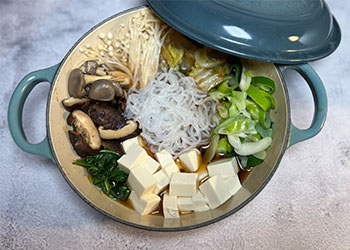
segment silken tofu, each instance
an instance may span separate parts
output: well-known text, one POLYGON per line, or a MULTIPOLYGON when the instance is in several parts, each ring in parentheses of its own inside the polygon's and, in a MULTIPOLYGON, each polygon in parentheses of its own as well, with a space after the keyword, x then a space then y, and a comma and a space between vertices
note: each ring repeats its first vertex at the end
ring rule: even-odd
POLYGON ((134 137, 130 139, 126 140, 121 143, 123 147, 124 151, 124 152, 128 152, 127 151, 131 146, 135 144, 139 145, 138 142, 138 136, 137 136, 135 137, 134 137))
POLYGON ((156 158, 160 164, 162 168, 164 168, 168 165, 172 163, 174 163, 174 161, 173 157, 168 151, 164 150, 161 151, 155 154, 156 158))
POLYGON ((208 201, 206 197, 202 194, 200 190, 197 191, 196 195, 195 195, 191 197, 193 206, 194 208, 193 210, 196 212, 208 211, 209 210, 209 206, 207 205, 208 201))
POLYGON ((174 173, 178 173, 180 172, 179 168, 175 162, 173 160, 172 162, 162 169, 166 174, 170 180, 171 178, 174 173))
POLYGON ((149 156, 145 150, 137 144, 133 144, 128 149, 126 153, 118 160, 118 164, 121 170, 125 171, 125 172, 129 173, 131 169, 146 161, 149 157, 149 156))
POLYGON ((170 181, 169 194, 173 196, 192 196, 196 194, 197 193, 198 181, 198 174, 194 173, 174 173, 171 178, 170 181))
POLYGON ((164 171, 164 169, 162 169, 160 170, 154 174, 153 175, 154 178, 156 179, 157 183, 155 188, 154 191, 155 194, 158 194, 163 191, 168 187, 170 179, 164 171))
POLYGON ((203 193, 208 200, 208 204, 211 210, 216 208, 228 200, 231 196, 220 174, 215 176, 211 177, 199 186, 200 191, 203 193))
POLYGON ((178 207, 180 211, 194 211, 194 207, 192 199, 192 197, 180 196, 178 196, 177 199, 178 207))
POLYGON ((239 178, 237 174, 234 176, 232 176, 224 179, 224 182, 231 196, 235 195, 239 190, 242 187, 239 178))
POLYGON ((141 164, 144 168, 152 174, 153 174, 159 169, 160 165, 158 162, 151 157, 149 156, 145 161, 145 162, 141 164))
POLYGON ((236 175, 238 172, 239 171, 237 163, 235 158, 233 157, 234 158, 219 160, 212 163, 209 163, 207 167, 208 171, 210 177, 217 175, 221 175, 223 179, 224 178, 225 178, 236 175))
POLYGON ((201 159, 199 150, 197 149, 193 149, 187 152, 186 152, 179 156, 179 158, 183 165, 186 171, 190 172, 194 172, 197 171, 201 163, 201 159))
POLYGON ((163 214, 166 220, 167 219, 179 218, 179 210, 177 204, 177 197, 175 196, 171 196, 167 193, 165 193, 163 197, 163 214))
POLYGON ((159 205, 161 199, 160 198, 158 195, 152 193, 146 196, 140 198, 136 193, 135 191, 132 191, 129 197, 130 200, 134 208, 139 214, 144 215, 148 214, 155 210, 159 205))
POLYGON ((151 173, 141 166, 139 166, 132 169, 131 170, 129 174, 127 182, 131 189, 135 191, 135 192, 139 197, 146 196, 152 193, 156 187, 157 183, 156 179, 153 177, 151 173))

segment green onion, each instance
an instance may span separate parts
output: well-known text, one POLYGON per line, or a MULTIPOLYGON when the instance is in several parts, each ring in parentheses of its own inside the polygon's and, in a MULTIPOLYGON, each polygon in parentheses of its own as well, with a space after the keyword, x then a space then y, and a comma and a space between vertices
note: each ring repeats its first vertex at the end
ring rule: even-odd
POLYGON ((217 100, 221 100, 226 97, 229 96, 230 93, 224 93, 215 89, 211 89, 208 93, 210 97, 211 97, 217 100))
POLYGON ((250 86, 251 80, 253 76, 253 75, 252 71, 248 70, 243 73, 245 74, 242 74, 241 79, 239 86, 242 91, 244 92, 248 90, 250 86))
POLYGON ((215 157, 219 141, 220 137, 219 135, 215 135, 211 140, 210 144, 205 153, 203 158, 203 162, 206 163, 210 162, 210 161, 215 157))
POLYGON ((269 110, 270 108, 274 109, 275 107, 275 102, 274 98, 270 94, 263 91, 259 89, 252 85, 251 84, 249 88, 247 91, 248 96, 260 107, 265 111, 269 110))
POLYGON ((259 121, 262 126, 267 129, 270 128, 271 124, 271 121, 270 110, 263 112, 262 109, 259 113, 259 121))
POLYGON ((245 156, 251 155, 261 151, 265 150, 271 145, 272 139, 271 137, 266 137, 256 142, 250 142, 242 143, 242 145, 239 149, 235 149, 235 152, 240 155, 245 156))
POLYGON ((271 128, 264 128, 261 124, 257 124, 259 125, 256 125, 256 132, 257 130, 258 134, 262 135, 260 136, 264 138, 267 137, 272 137, 272 135, 273 129, 271 128))
POLYGON ((271 94, 273 94, 275 90, 275 82, 269 78, 262 76, 254 76, 256 77, 252 77, 252 79, 251 84, 262 90, 271 94))
POLYGON ((239 111, 242 111, 246 109, 246 100, 247 94, 246 92, 236 91, 232 91, 232 103, 236 105, 239 111))
POLYGON ((228 117, 229 116, 229 112, 225 107, 224 105, 220 103, 220 104, 217 105, 217 110, 221 118, 225 118, 224 119, 228 117))
POLYGON ((228 153, 232 152, 232 147, 226 138, 221 138, 219 141, 218 146, 216 152, 220 154, 224 154, 226 155, 228 153))

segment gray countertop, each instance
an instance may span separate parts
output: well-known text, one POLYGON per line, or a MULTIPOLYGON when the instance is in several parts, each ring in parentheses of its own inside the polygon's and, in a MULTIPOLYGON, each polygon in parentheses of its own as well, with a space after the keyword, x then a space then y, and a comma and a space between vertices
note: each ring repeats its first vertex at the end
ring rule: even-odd
MULTIPOLYGON (((327 3, 343 29, 342 43, 336 52, 324 59, 311 63, 325 84, 329 100, 329 110, 325 127, 318 136, 294 146, 287 150, 276 173, 261 193, 245 207, 233 215, 215 224, 191 231, 171 233, 148 232, 120 224, 99 213, 87 204, 69 187, 55 164, 47 159, 22 152, 14 143, 9 132, 7 122, 7 109, 11 94, 22 77, 29 72, 56 64, 83 34, 100 21, 122 10, 143 4, 143 1, 125 0, 84 1, 56 0, 1 0, 0 5, 0 53, 1 83, 0 102, 1 107, 0 132, 0 249, 202 249, 340 249, 350 249, 350 93, 347 89, 349 84, 350 70, 350 1, 333 0, 327 3)), ((45 135, 45 107, 49 84, 43 83, 33 90, 25 105, 23 119, 25 132, 31 142, 39 142, 45 135)), ((294 72, 286 72, 285 76, 290 94, 292 106, 292 120, 298 127, 306 128, 312 120, 313 107, 312 96, 304 81, 294 72)))

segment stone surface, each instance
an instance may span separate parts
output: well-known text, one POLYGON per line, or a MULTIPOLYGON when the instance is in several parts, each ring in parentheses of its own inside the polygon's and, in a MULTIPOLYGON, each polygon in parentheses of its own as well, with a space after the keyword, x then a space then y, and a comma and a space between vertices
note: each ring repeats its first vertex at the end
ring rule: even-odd
MULTIPOLYGON (((163 233, 144 231, 120 224, 99 213, 78 197, 65 181, 55 164, 45 158, 24 153, 14 144, 7 126, 7 108, 10 97, 18 82, 26 73, 53 65, 60 61, 69 49, 83 34, 100 21, 124 9, 143 4, 143 1, 130 1, 107 0, 102 1, 34 0, 1 0, 0 5, 0 63, 1 69, 0 116, 0 217, 0 249, 202 249, 291 249, 350 249, 350 110, 349 106, 350 94, 349 88, 350 54, 350 1, 328 1, 329 6, 339 22, 343 33, 342 42, 335 54, 311 64, 323 80, 327 90, 329 101, 329 114, 323 131, 316 137, 296 145, 287 150, 278 170, 266 187, 252 202, 235 214, 215 224, 189 232, 163 233)), ((45 97, 49 89, 49 84, 40 84, 32 93, 26 103, 23 118, 25 131, 30 141, 37 142, 45 136, 45 97)), ((286 72, 285 78, 288 83, 292 106, 292 117, 295 124, 304 128, 310 123, 313 110, 311 94, 306 85, 294 72, 286 72)))

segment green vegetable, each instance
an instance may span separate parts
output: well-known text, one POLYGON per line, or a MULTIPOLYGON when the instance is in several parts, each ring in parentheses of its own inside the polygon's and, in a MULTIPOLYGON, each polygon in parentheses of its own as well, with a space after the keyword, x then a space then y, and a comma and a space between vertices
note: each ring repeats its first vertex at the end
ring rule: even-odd
POLYGON ((216 151, 220 154, 220 153, 223 154, 228 155, 226 154, 232 152, 233 148, 232 147, 226 138, 221 138, 219 141, 218 146, 216 151))
POLYGON ((237 115, 229 118, 225 121, 218 125, 214 130, 212 134, 211 138, 212 140, 214 136, 218 135, 218 131, 221 129, 225 128, 230 125, 234 121, 239 119, 239 115, 237 115))
POLYGON ((249 168, 256 166, 260 164, 265 160, 261 159, 260 159, 252 155, 250 155, 249 154, 247 163, 246 167, 249 168))
POLYGON ((248 112, 249 112, 253 119, 258 120, 259 120, 259 113, 262 111, 263 112, 255 103, 255 102, 248 99, 246 101, 246 108, 248 112))
MULTIPOLYGON (((236 134, 254 129, 255 127, 256 122, 255 122, 250 119, 240 119, 234 121, 226 127, 224 129, 225 132, 223 133, 232 134, 236 134)), ((221 131, 223 130, 219 130, 219 134, 221 131)))
POLYGON ((228 76, 223 82, 218 85, 217 90, 221 92, 226 94, 230 94, 232 91, 238 87, 238 82, 235 82, 235 80, 232 76, 228 76))
POLYGON ((224 105, 220 103, 219 105, 218 103, 217 110, 221 118, 227 118, 229 116, 229 112, 228 111, 224 105))
POLYGON ((272 95, 259 89, 252 85, 251 84, 247 91, 248 96, 260 107, 265 111, 269 110, 270 108, 274 109, 275 107, 275 101, 272 95))
POLYGON ((171 43, 162 47, 162 54, 165 60, 167 61, 168 65, 176 70, 180 69, 179 68, 179 64, 181 63, 184 53, 184 49, 177 45, 171 44, 171 43))
POLYGON ((231 93, 224 93, 220 91, 219 91, 216 89, 212 89, 208 92, 209 96, 210 96, 215 99, 217 100, 221 100, 229 95, 231 93))
MULTIPOLYGON (((231 63, 230 74, 234 75, 234 77, 233 79, 235 83, 238 87, 241 78, 242 70, 242 65, 240 59, 236 57, 231 57, 229 61, 231 63)), ((232 86, 235 84, 229 84, 232 86)))
POLYGON ((239 114, 239 111, 235 104, 232 104, 230 108, 229 109, 229 116, 232 117, 233 117, 239 114))
POLYGON ((275 90, 275 85, 274 81, 269 78, 262 76, 254 76, 256 77, 252 77, 252 79, 251 84, 262 90, 271 94, 273 94, 275 90))
POLYGON ((259 125, 256 125, 256 132, 257 130, 258 134, 262 135, 260 136, 264 138, 267 137, 272 137, 272 135, 273 129, 271 128, 264 128, 261 124, 257 124, 259 125))
POLYGON ((223 82, 209 91, 209 95, 214 98, 219 102, 217 106, 217 115, 221 117, 221 122, 214 130, 211 136, 211 144, 206 153, 212 157, 205 157, 210 160, 215 156, 214 149, 216 153, 226 154, 226 157, 239 156, 242 168, 248 170, 252 167, 261 164, 266 156, 266 150, 271 145, 272 139, 273 124, 270 117, 271 109, 275 109, 275 100, 271 94, 275 91, 275 83, 269 78, 262 76, 254 76, 253 71, 247 70, 242 74, 242 65, 236 61, 237 65, 231 67, 223 82), (239 82, 240 89, 236 89, 239 82))
POLYGON ((232 103, 235 104, 239 111, 242 111, 246 109, 246 100, 247 94, 246 92, 236 91, 232 91, 232 103))
POLYGON ((130 194, 130 188, 124 183, 127 181, 128 175, 126 172, 120 170, 118 166, 117 160, 121 157, 119 154, 109 150, 101 150, 97 155, 91 156, 87 156, 85 160, 76 160, 73 164, 85 167, 91 176, 92 183, 101 189, 101 191, 110 197, 117 200, 126 200, 130 194))
POLYGON ((217 149, 219 142, 220 136, 218 135, 212 136, 210 144, 204 155, 203 160, 204 163, 208 163, 209 162, 215 157, 217 149))
POLYGON ((248 90, 250 86, 252 77, 253 77, 253 75, 252 71, 248 70, 246 71, 242 74, 241 79, 239 85, 240 89, 244 92, 248 90))
POLYGON ((259 115, 259 121, 262 126, 267 129, 270 128, 271 124, 271 121, 270 110, 263 112, 265 111, 260 110, 259 115))

